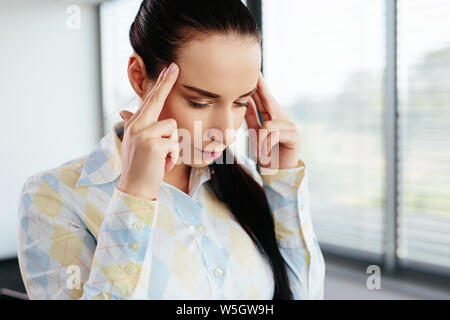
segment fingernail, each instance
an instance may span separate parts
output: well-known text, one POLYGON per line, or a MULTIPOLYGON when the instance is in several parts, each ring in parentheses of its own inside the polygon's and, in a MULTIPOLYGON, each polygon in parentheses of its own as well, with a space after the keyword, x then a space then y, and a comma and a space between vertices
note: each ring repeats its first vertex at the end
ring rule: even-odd
POLYGON ((169 69, 168 70, 169 73, 173 73, 177 70, 177 66, 176 64, 172 62, 170 65, 169 69))

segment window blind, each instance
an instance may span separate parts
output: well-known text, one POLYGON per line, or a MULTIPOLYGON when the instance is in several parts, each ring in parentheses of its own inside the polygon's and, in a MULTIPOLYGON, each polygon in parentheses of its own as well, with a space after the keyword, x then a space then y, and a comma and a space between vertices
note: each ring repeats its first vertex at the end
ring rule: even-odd
POLYGON ((305 161, 309 171, 311 212, 315 232, 320 243, 359 250, 381 256, 383 249, 383 220, 385 185, 385 158, 383 142, 384 92, 385 46, 385 15, 384 1, 336 0, 284 0, 280 1, 263 1, 264 55, 264 76, 274 96, 287 113, 295 120, 302 137, 301 156, 305 161))
POLYGON ((404 265, 424 264, 450 272, 450 31, 450 2, 445 0, 399 0, 398 5, 398 77, 399 133, 399 193, 398 246, 397 254, 404 265))

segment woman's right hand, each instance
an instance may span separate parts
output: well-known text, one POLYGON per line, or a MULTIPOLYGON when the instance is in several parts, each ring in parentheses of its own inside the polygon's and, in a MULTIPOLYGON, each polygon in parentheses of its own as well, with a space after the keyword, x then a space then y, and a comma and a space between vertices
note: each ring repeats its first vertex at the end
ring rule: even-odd
POLYGON ((174 119, 168 119, 157 121, 166 99, 178 77, 179 69, 174 62, 175 68, 174 73, 169 73, 167 66, 162 70, 156 83, 152 89, 142 101, 137 111, 133 114, 127 111, 122 110, 120 114, 125 121, 121 150, 122 156, 122 173, 117 188, 121 191, 134 196, 149 200, 154 200, 164 178, 165 170, 170 171, 177 162, 179 155, 177 124, 174 119))

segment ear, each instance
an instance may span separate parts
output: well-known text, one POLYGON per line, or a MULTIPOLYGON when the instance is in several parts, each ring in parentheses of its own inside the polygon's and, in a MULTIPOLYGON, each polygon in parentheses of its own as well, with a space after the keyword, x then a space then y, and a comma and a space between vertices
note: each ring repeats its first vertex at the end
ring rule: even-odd
POLYGON ((142 99, 145 95, 147 88, 147 77, 144 63, 142 59, 138 54, 134 52, 129 58, 128 67, 128 77, 131 85, 138 96, 142 99))

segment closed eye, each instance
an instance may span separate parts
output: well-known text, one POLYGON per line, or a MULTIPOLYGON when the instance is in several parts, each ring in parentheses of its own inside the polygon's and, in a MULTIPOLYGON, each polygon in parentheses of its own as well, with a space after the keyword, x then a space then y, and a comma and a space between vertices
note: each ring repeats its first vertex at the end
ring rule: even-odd
MULTIPOLYGON (((196 107, 197 108, 204 108, 210 106, 210 104, 202 104, 196 103, 192 101, 188 100, 192 106, 196 107)), ((234 103, 240 107, 248 107, 249 105, 248 103, 244 103, 236 102, 234 103)))
POLYGON ((199 104, 192 101, 188 100, 191 105, 197 108, 204 108, 210 105, 208 104, 199 104))
POLYGON ((237 102, 235 103, 241 107, 249 107, 249 103, 241 103, 237 102))

